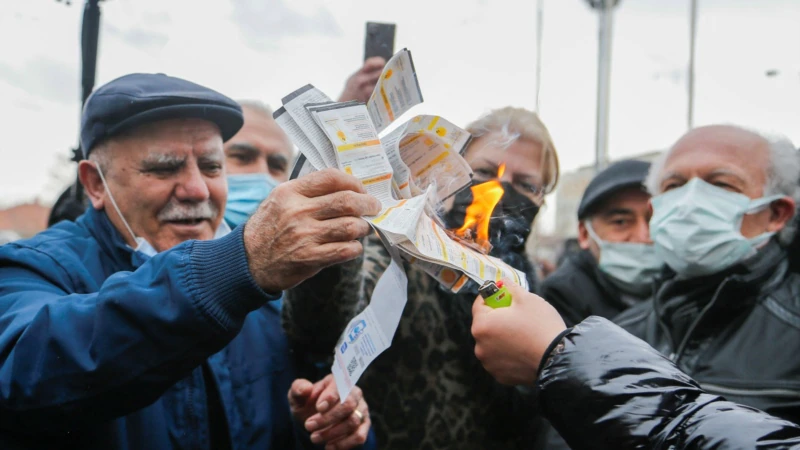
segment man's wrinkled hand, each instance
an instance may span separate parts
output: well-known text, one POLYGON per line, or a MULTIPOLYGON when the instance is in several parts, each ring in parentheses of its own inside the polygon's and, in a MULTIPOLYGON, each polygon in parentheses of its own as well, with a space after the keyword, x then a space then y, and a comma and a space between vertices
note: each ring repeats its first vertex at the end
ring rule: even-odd
POLYGON ((494 309, 486 305, 482 297, 478 296, 473 305, 473 316, 472 333, 476 341, 475 354, 487 371, 501 383, 512 385, 529 385, 534 383, 538 375, 538 368, 544 352, 550 344, 566 327, 558 312, 542 298, 523 289, 509 280, 504 280, 504 284, 510 292, 512 299, 511 306, 494 309))
POLYGON ((256 283, 266 291, 274 293, 293 287, 326 267, 348 261, 358 256, 363 251, 359 239, 370 233, 370 226, 361 216, 377 214, 380 210, 380 201, 367 194, 360 180, 336 169, 327 169, 278 185, 245 225, 244 242, 249 268, 256 283))
POLYGON ((295 419, 303 423, 307 431, 311 433, 310 438, 313 443, 318 445, 324 443, 327 450, 349 449, 364 444, 367 438, 371 424, 368 408, 359 387, 355 387, 342 404, 340 400, 332 374, 322 380, 313 384, 307 380, 301 379, 295 380, 291 387, 288 395, 290 408, 295 419))
POLYGON ((379 79, 386 62, 382 57, 371 57, 365 61, 364 65, 359 70, 349 77, 346 83, 345 88, 339 99, 340 102, 355 100, 361 102, 367 102, 369 99, 379 79))

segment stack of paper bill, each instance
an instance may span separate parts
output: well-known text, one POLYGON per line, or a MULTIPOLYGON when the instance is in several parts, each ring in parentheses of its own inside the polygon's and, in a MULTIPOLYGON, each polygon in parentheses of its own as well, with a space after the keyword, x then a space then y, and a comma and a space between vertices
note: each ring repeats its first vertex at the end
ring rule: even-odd
POLYGON ((381 201, 382 209, 378 215, 366 218, 378 233, 392 256, 393 261, 376 286, 369 306, 354 318, 342 334, 334 352, 335 360, 332 369, 342 402, 371 361, 389 346, 407 301, 406 277, 401 264, 403 260, 419 267, 452 291, 458 291, 470 278, 481 284, 486 280, 511 279, 527 289, 527 281, 524 274, 498 259, 483 254, 451 238, 436 219, 434 206, 470 185, 473 173, 461 155, 471 140, 470 133, 436 115, 419 115, 401 124, 396 120, 423 100, 410 52, 404 48, 388 61, 378 83, 367 104, 356 102, 336 102, 310 84, 299 88, 282 99, 283 106, 274 112, 274 118, 302 153, 292 172, 293 179, 324 168, 337 168, 358 178, 369 193, 381 201))
POLYGON ((376 216, 366 218, 380 234, 386 245, 398 249, 401 258, 419 265, 443 284, 456 291, 470 278, 480 283, 507 277, 526 287, 526 280, 523 274, 498 259, 484 255, 450 238, 425 206, 437 204, 471 184, 472 172, 461 154, 471 140, 470 133, 436 115, 419 115, 383 134, 400 116, 423 101, 411 54, 404 48, 388 61, 377 85, 367 104, 356 102, 336 102, 310 84, 293 92, 282 99, 283 106, 274 112, 275 119, 297 146, 302 155, 293 172, 293 178, 324 168, 335 167, 358 178, 369 193, 381 201, 384 209, 376 216))

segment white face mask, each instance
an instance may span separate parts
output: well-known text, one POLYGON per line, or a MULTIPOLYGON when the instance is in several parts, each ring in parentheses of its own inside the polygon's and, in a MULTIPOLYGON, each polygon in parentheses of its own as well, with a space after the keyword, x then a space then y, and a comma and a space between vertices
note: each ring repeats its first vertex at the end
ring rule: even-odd
MULTIPOLYGON (((112 205, 126 229, 136 244, 136 248, 132 248, 134 252, 138 252, 148 257, 152 257, 159 253, 145 238, 136 236, 132 230, 118 207, 101 170, 98 164, 95 165, 102 183, 112 205)), ((215 233, 214 239, 218 238, 230 233, 231 229, 223 220, 215 233)))
POLYGON ((593 229, 589 220, 586 220, 585 225, 590 236, 600 248, 600 256, 598 264, 599 269, 611 277, 621 289, 632 294, 641 295, 649 293, 652 281, 662 268, 663 262, 656 254, 654 245, 650 244, 627 242, 611 242, 600 239, 593 229))
POLYGON ((650 223, 651 236, 660 257, 679 275, 686 278, 707 275, 719 272, 755 254, 758 248, 773 236, 775 232, 766 232, 749 239, 744 237, 740 231, 744 215, 756 212, 784 196, 776 195, 755 199, 714 186, 698 178, 693 178, 683 186, 652 198, 654 213, 650 223))

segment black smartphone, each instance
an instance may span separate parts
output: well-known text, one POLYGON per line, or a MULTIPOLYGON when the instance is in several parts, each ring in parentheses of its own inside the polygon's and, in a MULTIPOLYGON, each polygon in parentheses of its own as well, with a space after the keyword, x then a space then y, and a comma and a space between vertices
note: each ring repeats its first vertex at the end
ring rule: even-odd
POLYGON ((392 23, 388 23, 366 22, 365 50, 364 60, 375 56, 379 56, 383 58, 387 61, 394 55, 394 42, 396 25, 392 23))

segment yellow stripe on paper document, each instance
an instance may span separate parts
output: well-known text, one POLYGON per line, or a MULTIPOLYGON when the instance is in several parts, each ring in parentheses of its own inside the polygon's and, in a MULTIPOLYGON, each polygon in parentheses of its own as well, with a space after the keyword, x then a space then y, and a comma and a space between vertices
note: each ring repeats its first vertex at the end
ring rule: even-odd
POLYGON ((337 151, 340 152, 361 148, 369 146, 380 145, 380 140, 376 139, 373 140, 365 141, 349 144, 337 146, 337 151))
POLYGON ((394 210, 402 206, 406 203, 407 200, 404 200, 394 206, 387 208, 385 212, 376 218, 372 220, 372 224, 377 224, 381 222, 394 210))
MULTIPOLYGON (((381 82, 380 93, 382 98, 388 115, 389 117, 390 122, 394 121, 394 114, 382 83, 381 82)), ((392 74, 390 72, 388 75, 392 74)))
POLYGON ((437 225, 431 218, 431 222, 433 226, 432 229, 436 237, 440 244, 444 260, 447 261, 448 259, 446 247, 446 245, 444 241, 440 236, 437 230, 437 225))
POLYGON ((392 178, 392 174, 390 173, 367 179, 363 179, 362 182, 363 185, 368 185, 380 182, 389 180, 392 178))
POLYGON ((443 152, 435 158, 419 171, 414 176, 419 177, 432 168, 438 164, 448 156, 450 152, 443 152))

